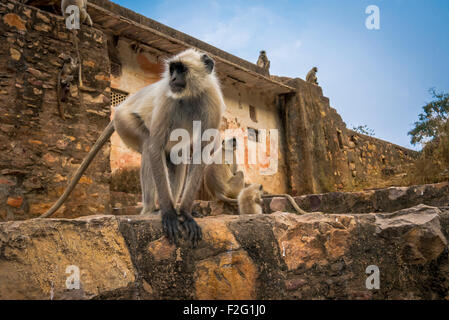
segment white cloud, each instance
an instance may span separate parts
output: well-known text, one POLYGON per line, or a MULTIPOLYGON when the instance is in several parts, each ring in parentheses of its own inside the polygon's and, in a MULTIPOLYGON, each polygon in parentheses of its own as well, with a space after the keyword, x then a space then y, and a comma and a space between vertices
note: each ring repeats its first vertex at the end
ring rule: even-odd
POLYGON ((230 53, 252 62, 257 61, 260 49, 266 50, 273 70, 288 70, 288 66, 297 59, 302 43, 297 34, 289 26, 289 22, 283 17, 277 15, 270 9, 257 5, 250 6, 247 2, 242 5, 235 5, 214 1, 200 6, 193 4, 183 6, 183 15, 191 18, 181 20, 176 12, 164 10, 158 10, 163 14, 157 19, 175 28, 230 53))

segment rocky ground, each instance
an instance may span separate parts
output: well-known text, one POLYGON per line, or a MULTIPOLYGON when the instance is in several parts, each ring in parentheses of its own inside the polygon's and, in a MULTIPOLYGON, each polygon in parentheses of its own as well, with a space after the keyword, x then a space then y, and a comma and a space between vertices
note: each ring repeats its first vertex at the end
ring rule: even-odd
MULTIPOLYGON (((311 213, 301 216, 280 211, 268 214, 248 216, 213 214, 197 219, 204 232, 204 239, 195 250, 184 240, 178 248, 169 244, 163 236, 159 216, 98 215, 74 219, 39 219, 0 223, 0 299, 248 299, 449 299, 449 265, 447 239, 449 235, 449 209, 446 205, 448 197, 439 193, 448 186, 442 184, 403 189, 390 189, 361 193, 359 198, 367 199, 365 205, 346 194, 317 195, 311 207, 304 205, 314 197, 306 195, 301 203, 307 209, 320 210, 331 207, 333 198, 335 211, 345 211, 340 199, 346 199, 348 207, 355 208, 345 213, 311 213), (435 204, 433 206, 422 204, 389 213, 381 212, 400 205, 402 196, 409 195, 409 203, 414 204, 413 194, 435 204), (368 266, 377 266, 380 276, 379 289, 368 289, 366 283, 372 273, 366 273, 368 266), (79 268, 80 289, 66 289, 74 278, 79 268)), ((268 204, 275 210, 284 203, 280 198, 268 204)))

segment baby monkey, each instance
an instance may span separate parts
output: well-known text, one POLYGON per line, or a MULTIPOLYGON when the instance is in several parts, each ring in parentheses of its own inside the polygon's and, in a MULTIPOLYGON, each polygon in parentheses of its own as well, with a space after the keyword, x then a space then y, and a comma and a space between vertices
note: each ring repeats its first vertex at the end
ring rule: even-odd
POLYGON ((259 214, 263 213, 262 204, 263 206, 263 199, 267 198, 271 198, 278 197, 286 198, 295 210, 297 214, 303 215, 307 213, 298 206, 294 199, 290 195, 286 194, 280 194, 276 195, 264 194, 263 186, 259 184, 252 184, 244 189, 240 192, 238 199, 239 213, 242 214, 259 214))
POLYGON ((259 184, 253 184, 248 187, 242 190, 238 196, 238 200, 239 214, 243 215, 250 214, 262 214, 263 212, 262 206, 263 202, 262 196, 263 192, 263 187, 259 184))

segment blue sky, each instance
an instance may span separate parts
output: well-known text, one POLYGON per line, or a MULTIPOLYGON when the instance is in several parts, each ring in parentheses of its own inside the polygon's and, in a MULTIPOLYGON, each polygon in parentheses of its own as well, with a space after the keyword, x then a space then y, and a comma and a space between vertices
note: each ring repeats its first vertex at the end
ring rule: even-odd
POLYGON ((209 43, 219 48, 249 61, 256 62, 260 49, 265 49, 271 62, 270 74, 304 78, 309 69, 316 65, 319 69, 318 79, 325 95, 330 98, 331 104, 340 114, 348 126, 366 125, 375 131, 375 136, 412 149, 408 132, 416 121, 423 105, 431 99, 427 89, 434 87, 441 91, 449 92, 449 0, 313 0, 279 1, 235 0, 220 1, 180 0, 153 1, 143 0, 112 0, 119 4, 155 20, 209 43), (380 10, 380 30, 368 30, 365 26, 365 8, 370 5, 377 5, 380 10))

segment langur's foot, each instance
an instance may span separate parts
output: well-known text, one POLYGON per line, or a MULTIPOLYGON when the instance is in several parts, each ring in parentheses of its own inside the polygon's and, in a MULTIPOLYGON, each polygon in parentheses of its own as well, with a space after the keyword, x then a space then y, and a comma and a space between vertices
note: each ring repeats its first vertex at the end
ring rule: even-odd
POLYGON ((157 208, 153 208, 148 206, 147 207, 143 206, 140 212, 140 215, 153 214, 158 214, 160 211, 161 210, 156 207, 157 208))
POLYGON ((203 218, 204 216, 204 215, 198 212, 194 211, 192 211, 192 217, 195 218, 203 218))

